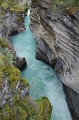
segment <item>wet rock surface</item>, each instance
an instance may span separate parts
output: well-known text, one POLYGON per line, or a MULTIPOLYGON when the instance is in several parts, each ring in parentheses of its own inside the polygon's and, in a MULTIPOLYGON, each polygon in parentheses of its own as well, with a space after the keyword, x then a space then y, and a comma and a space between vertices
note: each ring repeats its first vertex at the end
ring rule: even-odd
POLYGON ((16 62, 15 66, 21 71, 26 68, 27 62, 26 64, 26 59, 24 58, 18 58, 17 56, 16 61, 16 62))

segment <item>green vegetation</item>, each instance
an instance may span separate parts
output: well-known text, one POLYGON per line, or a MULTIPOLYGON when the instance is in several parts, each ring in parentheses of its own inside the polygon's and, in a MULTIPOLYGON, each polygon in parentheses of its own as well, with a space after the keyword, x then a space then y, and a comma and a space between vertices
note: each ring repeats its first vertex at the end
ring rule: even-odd
POLYGON ((28 5, 27 4, 23 5, 25 6, 18 4, 15 5, 10 7, 10 11, 13 12, 17 13, 18 14, 19 13, 23 13, 27 8, 28 10, 28 5))
POLYGON ((4 48, 0 47, 0 53, 4 54, 7 58, 8 59, 10 64, 12 64, 16 62, 14 56, 14 51, 13 50, 9 50, 9 48, 8 47, 4 48))
POLYGON ((24 78, 22 78, 20 82, 21 87, 22 86, 24 86, 28 85, 28 80, 27 80, 24 78))
POLYGON ((13 101, 13 105, 6 104, 3 108, 0 109, 0 120, 17 120, 15 119, 20 120, 27 120, 25 119, 32 120, 50 120, 50 115, 52 111, 52 109, 50 105, 49 100, 45 97, 46 98, 42 98, 39 100, 35 101, 31 98, 30 97, 30 96, 25 97, 27 98, 20 98, 18 95, 18 93, 14 95, 13 98, 12 103, 13 101))
MULTIPOLYGON (((8 56, 2 55, 0 57, 0 81, 2 82, 3 80, 6 76, 7 74, 9 85, 10 88, 13 89, 18 81, 19 79, 20 81, 20 72, 14 65, 10 64, 10 62, 8 58, 6 57, 8 56), (16 78, 16 76, 17 76, 17 77, 16 78)), ((0 82, 1 86, 2 84, 2 83, 1 84, 0 82)))
POLYGON ((0 47, 4 47, 3 48, 7 47, 7 43, 5 39, 4 38, 0 38, 0 47))
POLYGON ((26 0, 26 1, 23 5, 23 1, 21 0, 4 0, 6 1, 2 0, 0 2, 0 11, 2 15, 5 15, 5 11, 9 8, 11 12, 14 12, 18 14, 19 13, 23 13, 27 8, 28 10, 28 0, 26 0))
POLYGON ((52 108, 49 101, 46 97, 43 97, 39 99, 38 98, 37 102, 39 106, 38 120, 50 120, 51 118, 52 108))
POLYGON ((10 64, 11 64, 15 63, 14 56, 15 53, 14 50, 10 50, 8 45, 5 39, 6 38, 0 38, 0 53, 6 56, 10 64))
POLYGON ((57 10, 57 7, 63 5, 61 6, 65 6, 64 7, 68 12, 72 14, 76 11, 79 10, 79 0, 52 0, 52 6, 54 11, 57 10))
POLYGON ((18 81, 20 80, 20 73, 19 69, 18 69, 12 64, 15 63, 14 54, 15 52, 14 51, 9 49, 8 46, 8 45, 5 39, 4 38, 0 38, 0 89, 2 87, 3 83, 3 79, 6 78, 7 75, 10 89, 13 89, 18 81))

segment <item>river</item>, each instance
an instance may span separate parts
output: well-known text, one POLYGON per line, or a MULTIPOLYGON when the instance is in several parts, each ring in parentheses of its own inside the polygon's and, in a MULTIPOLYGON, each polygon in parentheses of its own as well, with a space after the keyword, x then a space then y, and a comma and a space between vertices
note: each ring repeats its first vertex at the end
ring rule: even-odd
POLYGON ((26 30, 19 34, 12 36, 12 42, 14 46, 16 53, 18 57, 25 57, 27 62, 27 66, 26 69, 23 70, 21 76, 23 78, 27 78, 29 82, 30 86, 30 93, 33 98, 36 99, 43 96, 47 96, 50 101, 52 106, 53 106, 52 117, 51 115, 51 120, 72 120, 69 112, 67 104, 65 99, 65 95, 63 91, 63 87, 62 84, 56 75, 55 71, 48 65, 41 61, 37 60, 36 60, 35 56, 36 52, 36 44, 33 35, 32 31, 29 28, 30 19, 29 16, 30 11, 28 11, 28 15, 25 18, 25 22, 26 30))

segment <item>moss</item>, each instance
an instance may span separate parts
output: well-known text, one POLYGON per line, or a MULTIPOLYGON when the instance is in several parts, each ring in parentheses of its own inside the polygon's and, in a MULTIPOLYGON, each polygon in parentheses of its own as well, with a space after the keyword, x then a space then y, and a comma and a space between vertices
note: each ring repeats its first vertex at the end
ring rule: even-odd
POLYGON ((31 120, 50 120, 51 115, 52 111, 52 108, 49 101, 46 97, 43 97, 35 101, 29 96, 25 98, 20 98, 20 101, 17 102, 19 106, 20 106, 25 110, 28 115, 28 119, 31 120))
POLYGON ((35 111, 33 106, 34 102, 32 99, 31 100, 29 96, 25 98, 21 98, 20 103, 19 103, 22 107, 23 105, 23 107, 27 112, 29 118, 35 114, 35 111), (31 103, 32 101, 32 105, 31 103))
POLYGON ((59 75, 61 73, 60 69, 57 69, 56 71, 59 75))
POLYGON ((28 80, 24 78, 23 77, 20 81, 20 86, 26 86, 28 84, 28 80))
POLYGON ((0 62, 1 60, 0 65, 0 70, 1 68, 0 72, 1 76, 1 80, 2 82, 2 78, 5 77, 6 73, 8 77, 9 86, 12 90, 14 88, 16 84, 20 79, 20 70, 15 67, 15 66, 10 64, 9 61, 5 55, 1 55, 3 56, 0 56, 0 62))
POLYGON ((28 8, 28 6, 24 6, 17 4, 19 5, 15 5, 10 8, 10 11, 13 12, 18 13, 16 14, 23 13, 24 13, 27 8, 28 8))
POLYGON ((8 8, 8 4, 5 2, 1 4, 1 6, 3 9, 7 9, 8 8))
POLYGON ((0 47, 3 47, 4 48, 8 46, 6 40, 4 38, 0 38, 0 47))
POLYGON ((22 19, 18 17, 16 19, 17 22, 22 22, 22 19))
POLYGON ((7 74, 8 72, 8 79, 10 87, 12 90, 14 88, 16 84, 20 79, 20 70, 15 67, 14 65, 11 65, 7 67, 6 72, 7 74))
POLYGON ((22 110, 22 107, 18 106, 12 106, 12 107, 7 104, 0 110, 0 120, 17 120, 15 119, 20 120, 26 120, 26 112, 23 108, 22 110))
POLYGON ((50 120, 52 111, 52 108, 49 101, 47 97, 43 97, 39 99, 38 98, 37 102, 39 105, 40 110, 39 111, 38 116, 38 120, 50 120))
POLYGON ((11 109, 11 111, 10 115, 9 120, 17 120, 15 119, 22 120, 26 120, 26 112, 23 108, 22 110, 22 107, 18 106, 12 106, 11 109))
POLYGON ((3 56, 1 54, 0 59, 0 89, 3 85, 3 81, 4 75, 5 77, 4 71, 6 68, 6 67, 3 60, 3 56))
POLYGON ((0 110, 0 120, 9 120, 9 114, 11 113, 11 109, 9 105, 7 104, 1 109, 0 110))
POLYGON ((1 88, 3 84, 3 80, 0 76, 0 88, 1 88))
MULTIPOLYGON (((36 113, 33 107, 30 102, 33 102, 31 103, 35 104, 33 100, 29 98, 31 97, 27 96, 24 98, 19 98, 18 94, 16 94, 15 96, 14 94, 13 101, 14 106, 16 106, 16 108, 20 108, 20 111, 19 110, 18 113, 20 112, 21 116, 23 114, 27 113, 29 120, 34 116, 35 116, 36 113)), ((23 115, 23 118, 22 117, 21 120, 22 120, 22 119, 25 120, 23 119, 25 117, 25 115, 23 115)), ((19 119, 19 120, 20 120, 20 119, 19 119)))
POLYGON ((79 10, 79 6, 73 6, 75 7, 71 7, 67 9, 68 13, 72 14, 72 15, 77 11, 79 10))
MULTIPOLYGON (((17 3, 21 1, 14 1, 8 0, 7 2, 5 1, 0 1, 0 7, 2 11, 3 15, 7 9, 8 9, 9 7, 11 12, 15 12, 16 14, 23 13, 27 8, 28 10, 29 5, 28 7, 28 0, 25 1, 27 2, 23 5, 20 5, 20 2, 19 4, 17 3)), ((1 10, 0 12, 1 14, 1 10)))

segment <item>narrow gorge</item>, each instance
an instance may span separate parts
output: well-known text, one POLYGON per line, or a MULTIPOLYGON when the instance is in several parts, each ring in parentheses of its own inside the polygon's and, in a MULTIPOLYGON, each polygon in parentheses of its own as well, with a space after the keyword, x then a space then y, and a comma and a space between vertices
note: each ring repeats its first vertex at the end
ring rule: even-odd
POLYGON ((79 74, 79 54, 78 56, 79 46, 79 1, 77 0, 38 0, 5 0, 7 1, 1 0, 0 3, 0 120, 79 120, 79 74))
POLYGON ((36 46, 32 31, 29 28, 30 19, 29 18, 29 11, 27 17, 25 17, 25 22, 26 30, 18 35, 13 36, 12 39, 13 44, 16 51, 16 53, 18 57, 25 57, 27 61, 27 67, 22 72, 22 78, 27 78, 30 86, 30 92, 31 96, 35 99, 45 96, 49 99, 51 104, 53 107, 52 111, 51 120, 72 120, 69 112, 65 98, 64 91, 63 93, 63 88, 61 83, 57 77, 54 70, 48 65, 38 60, 37 61, 35 57, 36 51, 36 46))

